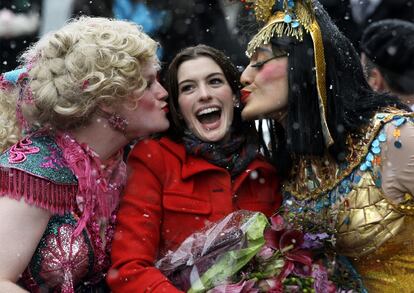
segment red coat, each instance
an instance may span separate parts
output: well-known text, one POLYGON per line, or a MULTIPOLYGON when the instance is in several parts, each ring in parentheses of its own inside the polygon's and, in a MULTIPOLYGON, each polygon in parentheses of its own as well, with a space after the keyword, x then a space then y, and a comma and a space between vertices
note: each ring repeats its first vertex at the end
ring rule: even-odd
POLYGON ((269 217, 280 205, 279 183, 273 167, 261 158, 255 159, 244 172, 232 181, 228 171, 209 163, 203 159, 186 155, 184 146, 176 143, 165 137, 159 141, 149 140, 136 144, 129 157, 130 176, 117 218, 117 227, 112 248, 112 258, 113 264, 107 279, 114 293, 145 292, 182 292, 171 285, 165 276, 153 266, 156 259, 168 250, 174 250, 187 236, 204 227, 207 222, 217 221, 235 210, 244 209, 264 212, 269 217))

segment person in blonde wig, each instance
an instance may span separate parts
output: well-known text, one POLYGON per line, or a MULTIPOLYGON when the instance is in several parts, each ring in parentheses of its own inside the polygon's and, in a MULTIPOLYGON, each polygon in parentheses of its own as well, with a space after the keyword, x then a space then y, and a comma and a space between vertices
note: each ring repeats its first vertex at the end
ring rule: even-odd
POLYGON ((166 130, 169 125, 166 115, 166 91, 157 80, 158 61, 156 55, 157 43, 142 32, 139 26, 123 21, 84 17, 70 22, 61 29, 44 37, 23 55, 21 68, 1 75, 1 120, 9 123, 2 123, 0 133, 3 147, 22 137, 0 155, 0 161, 0 258, 0 292, 107 292, 104 280, 109 264, 108 254, 110 250, 116 209, 126 177, 125 165, 122 160, 122 149, 132 140, 166 130))
MULTIPOLYGON (((397 98, 386 93, 376 93, 372 91, 365 79, 358 55, 349 40, 339 31, 317 0, 258 0, 253 2, 256 18, 264 23, 248 45, 247 54, 250 58, 250 63, 241 75, 243 108, 242 117, 247 120, 267 118, 270 126, 271 147, 267 154, 285 175, 283 186, 283 210, 287 220, 301 230, 312 234, 329 236, 328 246, 331 250, 325 249, 324 254, 338 254, 347 256, 360 275, 368 292, 412 292, 412 281, 414 277, 414 247, 413 243, 414 213, 414 139, 414 118, 408 107, 402 104, 397 98)), ((327 288, 320 292, 328 292, 327 288)))

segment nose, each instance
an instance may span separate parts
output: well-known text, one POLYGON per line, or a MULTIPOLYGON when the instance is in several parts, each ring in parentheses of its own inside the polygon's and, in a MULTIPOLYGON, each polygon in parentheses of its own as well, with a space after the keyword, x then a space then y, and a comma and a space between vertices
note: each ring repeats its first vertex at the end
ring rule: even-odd
POLYGON ((157 83, 156 98, 159 100, 166 100, 166 99, 168 95, 168 94, 165 88, 157 81, 155 82, 157 83))
POLYGON ((202 101, 206 101, 211 99, 211 94, 207 86, 203 84, 199 86, 199 100, 202 101))
POLYGON ((246 86, 252 83, 254 79, 255 74, 255 70, 250 65, 252 64, 249 64, 242 73, 240 79, 240 81, 243 86, 246 86))

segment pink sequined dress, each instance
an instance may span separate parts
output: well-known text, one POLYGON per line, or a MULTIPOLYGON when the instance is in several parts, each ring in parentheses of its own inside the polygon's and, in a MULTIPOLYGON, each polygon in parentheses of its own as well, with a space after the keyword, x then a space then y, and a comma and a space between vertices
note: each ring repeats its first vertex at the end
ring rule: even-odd
MULTIPOLYGON (((114 194, 119 194, 124 180, 125 166, 122 161, 118 160, 110 172, 103 174, 104 170, 99 170, 100 174, 96 175, 96 181, 99 186, 94 188, 85 188, 85 184, 80 184, 81 180, 94 178, 80 173, 76 168, 72 168, 64 149, 68 147, 72 148, 68 153, 82 153, 75 148, 82 148, 87 158, 93 156, 92 160, 81 158, 69 159, 81 166, 82 161, 89 165, 94 165, 98 159, 90 151, 73 140, 57 139, 44 133, 37 133, 22 140, 3 153, 0 157, 0 195, 10 197, 18 200, 23 197, 27 203, 39 207, 44 208, 52 212, 52 216, 29 264, 19 281, 20 285, 31 292, 109 292, 104 281, 109 265, 109 254, 113 232, 115 218, 114 211, 119 200, 115 195, 105 218, 98 206, 100 195, 92 194, 89 199, 87 193, 100 192, 110 196, 114 194), (110 179, 116 177, 115 181, 110 179)), ((93 166, 89 166, 88 170, 95 174, 93 166)))

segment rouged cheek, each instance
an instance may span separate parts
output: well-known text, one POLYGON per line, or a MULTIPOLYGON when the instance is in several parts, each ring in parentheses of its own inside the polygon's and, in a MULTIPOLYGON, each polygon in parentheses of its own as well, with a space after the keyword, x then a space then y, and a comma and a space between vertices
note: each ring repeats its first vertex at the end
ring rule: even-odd
POLYGON ((152 110, 156 108, 156 101, 155 99, 148 96, 145 96, 143 97, 137 101, 137 104, 139 108, 149 111, 152 110))
POLYGON ((286 69, 286 65, 278 64, 267 64, 267 66, 264 66, 262 70, 258 73, 258 77, 264 81, 274 81, 275 79, 284 77, 287 74, 286 69))

